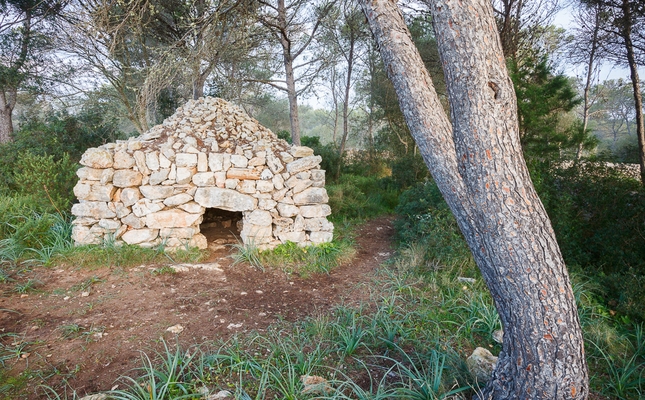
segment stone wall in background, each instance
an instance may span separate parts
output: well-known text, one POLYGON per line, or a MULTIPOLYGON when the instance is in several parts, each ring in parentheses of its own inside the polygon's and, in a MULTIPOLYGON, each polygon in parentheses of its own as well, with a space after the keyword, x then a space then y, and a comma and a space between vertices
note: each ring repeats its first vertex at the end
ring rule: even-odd
POLYGON ((206 248, 208 244, 205 236, 200 233, 200 227, 206 208, 215 208, 242 213, 241 240, 265 249, 289 241, 304 245, 325 243, 332 240, 333 225, 326 218, 331 212, 325 187, 325 171, 320 169, 321 156, 315 156, 310 148, 289 145, 237 107, 221 99, 203 98, 190 101, 162 123, 138 137, 89 149, 83 155, 74 192, 79 201, 71 209, 75 217, 72 237, 77 245, 96 244, 109 240, 151 247, 163 243, 169 249, 187 245, 206 248))

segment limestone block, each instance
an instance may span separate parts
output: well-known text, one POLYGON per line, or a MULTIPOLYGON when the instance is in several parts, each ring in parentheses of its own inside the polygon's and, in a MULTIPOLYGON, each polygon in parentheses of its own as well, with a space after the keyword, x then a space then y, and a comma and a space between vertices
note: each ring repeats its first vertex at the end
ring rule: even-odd
POLYGON ((89 184, 83 183, 82 184, 80 180, 73 189, 74 194, 79 200, 94 201, 102 201, 106 202, 111 201, 116 189, 113 185, 89 184))
POLYGON ((97 219, 97 220, 105 218, 112 218, 116 217, 116 213, 108 207, 107 202, 82 202, 73 205, 71 211, 74 216, 81 217, 88 217, 97 219))
POLYGON ((167 198, 163 202, 165 205, 171 207, 181 205, 192 201, 194 197, 186 193, 182 193, 167 198))
POLYGON ((289 241, 291 242, 298 243, 304 242, 306 239, 305 232, 303 231, 294 231, 292 232, 284 232, 279 234, 279 238, 281 242, 285 243, 289 241))
POLYGON ((197 229, 193 227, 186 227, 182 228, 162 228, 159 235, 163 238, 170 238, 170 237, 182 239, 189 239, 193 237, 197 233, 197 229))
POLYGON ((201 222, 202 216, 197 214, 188 213, 182 210, 176 209, 154 212, 146 215, 146 226, 155 229, 180 227, 178 228, 188 227, 201 222))
POLYGON ((91 181, 99 181, 103 184, 111 182, 114 172, 113 168, 102 169, 98 169, 87 167, 81 167, 76 173, 80 180, 91 181))
POLYGON ((288 164, 294 160, 294 158, 290 153, 286 152, 279 152, 280 156, 284 162, 288 164))
POLYGON ((172 164, 168 176, 168 180, 173 182, 174 183, 176 179, 177 175, 176 173, 177 168, 175 164, 172 164))
POLYGON ((156 185, 160 184, 166 180, 167 179, 170 172, 170 168, 163 168, 159 170, 151 173, 149 180, 149 184, 152 185, 156 185))
POLYGON ((270 226, 272 223, 272 215, 267 211, 257 209, 249 213, 246 213, 244 220, 244 224, 248 223, 259 226, 270 226))
POLYGON ((329 199, 325 188, 311 187, 301 192, 293 195, 293 201, 298 205, 302 205, 322 203, 327 203, 329 199))
POLYGON ((303 171, 311 169, 317 169, 322 160, 321 156, 315 156, 311 156, 305 157, 291 162, 287 164, 286 168, 289 173, 294 174, 303 171))
POLYGON ((155 186, 140 186, 139 189, 141 193, 145 198, 153 200, 161 199, 165 199, 173 195, 173 187, 167 186, 153 185, 155 186))
POLYGON ((237 179, 226 179, 225 182, 225 188, 230 189, 236 189, 238 184, 239 184, 239 180, 237 179))
POLYGON ((254 180, 259 180, 261 176, 261 171, 253 169, 243 168, 230 168, 227 172, 227 179, 254 180))
POLYGON ((81 157, 80 164, 91 168, 100 169, 111 168, 113 165, 113 157, 111 152, 107 150, 96 148, 89 148, 81 157))
POLYGON ((315 232, 310 232, 309 234, 309 238, 312 243, 317 244, 327 243, 332 241, 333 239, 333 233, 329 232, 319 231, 315 232))
POLYGON ((298 193, 303 191, 312 185, 313 181, 309 179, 300 179, 296 176, 291 176, 285 183, 286 187, 291 188, 293 193, 298 193))
POLYGON ((133 157, 125 151, 116 151, 113 158, 114 159, 113 168, 116 169, 130 169, 135 165, 135 161, 133 157))
POLYGON ((196 247, 200 249, 204 249, 208 248, 208 244, 207 239, 203 234, 199 233, 197 233, 190 239, 189 243, 188 243, 190 247, 196 247))
MULTIPOLYGON (((221 187, 225 187, 226 179, 226 172, 220 171, 214 173, 215 178, 215 182, 216 186, 221 187)), ((236 184, 235 187, 237 184, 236 182, 236 184)))
POLYGON ((248 166, 262 166, 266 164, 266 157, 261 157, 257 156, 252 158, 248 161, 248 166))
POLYGON ((140 218, 137 217, 132 213, 121 219, 121 222, 125 225, 129 226, 135 229, 140 229, 144 227, 145 225, 145 221, 140 218))
POLYGON ((74 225, 80 225, 89 226, 93 225, 98 222, 98 220, 93 218, 85 217, 79 217, 73 220, 72 223, 74 225))
POLYGON ((277 174, 279 175, 275 175, 272 179, 273 184, 276 190, 280 190, 284 188, 284 183, 285 183, 284 179, 281 175, 277 174))
POLYGON ((209 167, 211 171, 216 172, 221 171, 225 171, 229 169, 231 165, 231 158, 230 154, 211 153, 209 156, 209 167))
POLYGON ((304 219, 301 215, 297 215, 294 219, 294 223, 293 228, 294 231, 299 231, 304 230, 305 226, 304 225, 304 219))
POLYGON ((199 172, 194 175, 192 179, 193 183, 197 186, 214 186, 215 184, 215 173, 213 172, 199 172))
POLYGON ((170 168, 171 162, 163 153, 161 154, 159 154, 159 164, 160 168, 165 169, 170 168))
POLYGON ((246 168, 248 165, 248 161, 249 161, 246 156, 235 154, 231 156, 231 161, 232 165, 236 168, 246 168))
POLYGON ((265 210, 271 210, 275 208, 277 204, 277 202, 271 199, 259 199, 258 206, 260 209, 265 210))
POLYGON ((276 174, 281 172, 284 168, 284 166, 281 160, 271 152, 268 152, 266 156, 266 161, 267 165, 271 171, 272 173, 276 174))
POLYGON ((280 202, 280 201, 285 202, 284 200, 286 193, 288 190, 287 188, 283 188, 283 189, 276 191, 273 194, 273 200, 280 202))
POLYGON ((490 378, 497 362, 498 358, 490 353, 490 351, 481 347, 477 347, 467 359, 466 362, 468 369, 473 376, 480 382, 487 382, 490 378))
POLYGON ((189 153, 178 153, 175 158, 175 162, 178 168, 181 167, 193 167, 197 166, 198 160, 197 154, 189 153))
POLYGON ((254 194, 256 190, 256 188, 255 181, 249 180, 244 180, 240 182, 239 189, 240 192, 248 194, 254 194))
POLYGON ((198 156, 198 160, 197 167, 198 172, 207 172, 208 170, 208 157, 206 153, 201 153, 201 152, 196 156, 198 156))
POLYGON ((274 187, 272 181, 269 181, 261 180, 256 182, 256 189, 261 192, 265 193, 273 191, 274 187))
POLYGON ((145 155, 146 159, 146 164, 148 168, 152 171, 156 171, 160 169, 160 164, 159 157, 157 152, 150 152, 145 155))
POLYGON ((299 214, 300 210, 297 206, 289 204, 281 203, 279 202, 276 207, 281 217, 293 217, 299 214))
POLYGON ((293 219, 291 218, 278 217, 274 217, 273 220, 273 224, 277 227, 287 228, 293 225, 293 219))
POLYGON ((146 198, 144 198, 137 201, 132 207, 132 212, 138 217, 143 217, 149 214, 162 210, 164 207, 163 203, 159 202, 156 202, 146 198))
POLYGON ((134 229, 129 231, 128 231, 122 235, 121 239, 128 244, 140 244, 150 242, 154 240, 158 237, 158 229, 134 229))
POLYGON ((127 187, 132 187, 141 185, 143 176, 140 172, 129 170, 116 170, 113 177, 113 182, 114 186, 126 188, 127 187))
POLYGON ((177 185, 178 184, 185 184, 190 182, 192 178, 196 171, 196 167, 177 167, 176 178, 177 185))
POLYGON ((331 214, 331 209, 329 205, 325 204, 319 204, 315 205, 305 205, 300 207, 300 211, 301 215, 305 218, 320 218, 325 217, 331 214))
POLYGON ((327 218, 321 217, 323 218, 305 218, 305 230, 315 232, 321 231, 332 232, 334 228, 333 224, 326 219, 327 218))
POLYGON ((261 174, 260 177, 261 180, 271 180, 274 176, 274 174, 269 170, 271 169, 264 169, 261 174))
POLYGON ((120 219, 126 216, 131 213, 131 210, 127 207, 121 202, 117 202, 116 201, 115 206, 116 217, 120 219))
POLYGON ((81 245, 100 244, 102 240, 98 236, 90 232, 90 228, 86 226, 80 225, 74 225, 72 229, 72 234, 71 238, 75 243, 75 245, 81 245))
POLYGON ((145 153, 144 155, 143 151, 137 150, 139 151, 135 151, 133 155, 135 160, 135 163, 139 171, 140 172, 144 175, 149 175, 150 171, 148 167, 147 168, 145 153))
POLYGON ((111 231, 115 231, 121 227, 121 222, 117 220, 109 219, 101 219, 98 224, 100 227, 106 230, 111 231))
POLYGON ((313 149, 310 148, 305 146, 292 146, 289 152, 293 157, 297 158, 301 158, 305 157, 312 156, 314 153, 313 149))
POLYGON ((309 178, 316 182, 323 182, 324 184, 325 179, 325 175, 326 171, 324 170, 319 169, 315 169, 310 171, 311 174, 309 178))
POLYGON ((204 211, 204 207, 193 201, 187 203, 179 205, 177 208, 181 209, 187 212, 195 214, 203 214, 205 210, 204 211))
POLYGON ((121 191, 120 199, 124 206, 129 207, 136 203, 141 197, 141 194, 138 188, 126 188, 121 191))
POLYGON ((198 188, 195 194, 195 202, 196 202, 203 207, 210 208, 220 208, 229 211, 246 211, 253 210, 257 204, 257 199, 247 195, 237 192, 233 190, 215 187, 209 187, 207 188, 198 188))
POLYGON ((272 229, 271 225, 267 226, 262 226, 254 225, 249 223, 245 223, 242 231, 240 234, 244 243, 249 244, 258 245, 267 243, 272 240, 272 229))
POLYGON ((129 152, 133 152, 142 148, 142 144, 141 141, 130 139, 128 142, 128 150, 129 152))

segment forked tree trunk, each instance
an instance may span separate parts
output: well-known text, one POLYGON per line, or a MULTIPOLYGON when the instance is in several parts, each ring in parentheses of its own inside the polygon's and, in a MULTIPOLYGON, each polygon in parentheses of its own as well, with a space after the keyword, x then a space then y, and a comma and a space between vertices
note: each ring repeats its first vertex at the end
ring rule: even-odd
POLYGON ((396 3, 388 0, 360 0, 378 44, 385 67, 398 95, 401 109, 428 167, 456 218, 493 297, 505 331, 502 350, 493 377, 479 397, 487 399, 584 399, 588 392, 588 376, 579 321, 568 274, 547 215, 532 185, 521 150, 514 90, 506 68, 490 2, 486 0, 443 0, 429 1, 447 85, 452 117, 452 125, 442 108, 429 75, 415 47, 396 3))

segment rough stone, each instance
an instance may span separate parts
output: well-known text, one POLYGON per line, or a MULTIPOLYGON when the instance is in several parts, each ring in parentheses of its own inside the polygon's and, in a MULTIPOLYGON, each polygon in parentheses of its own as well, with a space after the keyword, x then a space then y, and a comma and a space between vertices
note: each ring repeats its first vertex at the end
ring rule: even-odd
POLYGON ((187 212, 197 214, 201 214, 205 211, 204 207, 193 201, 180 205, 177 208, 181 209, 187 212))
POLYGON ((107 150, 98 148, 89 148, 83 155, 80 160, 80 164, 92 168, 100 169, 111 168, 113 165, 113 157, 112 153, 107 150))
POLYGON ((492 354, 489 350, 478 346, 467 359, 466 362, 468 369, 473 377, 474 377, 480 382, 487 382, 490 378, 497 362, 498 358, 492 354))
POLYGON ((296 243, 300 243, 305 241, 306 237, 306 235, 304 231, 296 231, 292 232, 284 232, 280 234, 279 235, 279 239, 284 243, 288 242, 288 241, 296 243))
POLYGON ((144 227, 146 222, 132 213, 122 218, 121 222, 125 225, 130 226, 135 229, 140 229, 144 227))
POLYGON ((202 217, 201 215, 188 213, 178 209, 173 209, 147 214, 146 217, 146 226, 153 229, 170 228, 180 228, 192 226, 200 221, 202 217))
POLYGON ((157 229, 134 229, 128 231, 121 236, 122 240, 128 244, 141 244, 146 242, 150 242, 157 238, 159 230, 157 229))
POLYGON ((281 203, 279 202, 276 207, 281 217, 293 217, 299 214, 300 210, 297 206, 290 204, 281 203))
POLYGON ((186 193, 181 193, 167 198, 162 202, 169 207, 181 205, 192 201, 194 197, 186 193))
POLYGON ((125 151, 118 151, 114 154, 114 158, 113 169, 129 169, 135 165, 135 161, 133 157, 125 151))
POLYGON ((161 199, 165 199, 173 195, 173 188, 168 186, 162 186, 156 185, 154 186, 140 186, 139 189, 142 195, 146 198, 153 200, 161 199))
POLYGON ((298 205, 302 205, 323 203, 327 203, 329 199, 325 188, 311 187, 299 193, 293 195, 293 201, 298 205))
POLYGON ((192 178, 196 171, 196 168, 192 167, 177 167, 176 174, 176 183, 179 184, 185 184, 190 182, 192 178))
POLYGON ((331 242, 333 239, 333 233, 329 232, 319 231, 315 231, 317 232, 310 232, 309 235, 310 241, 315 244, 319 244, 331 242))
POLYGON ((116 212, 109 208, 107 202, 95 202, 90 201, 74 204, 72 207, 71 213, 78 217, 89 217, 97 219, 97 220, 105 218, 112 218, 116 217, 116 212))
POLYGON ((130 187, 140 186, 142 182, 143 176, 140 172, 129 170, 116 170, 113 177, 113 182, 114 186, 123 188, 130 187))
POLYGON ((162 210, 164 207, 163 203, 144 198, 137 201, 132 207, 132 212, 138 217, 143 217, 149 214, 162 210))
POLYGON ((92 184, 80 183, 83 181, 79 181, 73 189, 75 195, 79 200, 109 202, 117 189, 111 184, 106 185, 96 184, 92 184))
POLYGON ((179 167, 192 167, 197 166, 198 160, 197 154, 185 153, 180 153, 176 154, 175 162, 178 168, 179 167))
POLYGON ((325 204, 316 204, 318 205, 301 206, 300 211, 301 215, 306 218, 318 218, 325 217, 331 214, 331 209, 329 205, 325 204))
POLYGON ((157 185, 163 182, 167 179, 170 172, 170 168, 163 168, 158 171, 152 172, 149 179, 149 184, 152 185, 157 185))
POLYGON ((220 208, 229 211, 249 211, 254 209, 257 204, 257 199, 233 190, 213 187, 207 188, 197 188, 194 201, 203 207, 210 208, 220 208))
POLYGON ((310 148, 305 146, 293 146, 289 151, 292 156, 296 158, 300 158, 312 156, 314 153, 313 149, 310 148))
POLYGON ((321 231, 332 232, 334 228, 332 223, 325 218, 305 218, 305 230, 307 231, 316 232, 321 231))
POLYGON ((254 180, 260 180, 261 176, 261 171, 253 169, 243 168, 230 168, 227 172, 227 179, 254 180))
POLYGON ((124 189, 123 189, 120 195, 120 199, 124 206, 129 207, 136 203, 141 197, 141 194, 138 188, 126 188, 124 189))
POLYGON ((199 172, 194 175, 192 179, 193 183, 197 186, 214 186, 215 184, 215 173, 213 172, 199 172))
POLYGON ((189 227, 179 228, 161 228, 160 231, 159 236, 163 238, 167 238, 171 237, 183 239, 189 239, 193 237, 197 233, 197 229, 193 227, 189 227))
POLYGON ((271 214, 267 211, 261 210, 256 209, 248 214, 245 219, 245 223, 247 222, 255 225, 262 226, 270 226, 272 222, 271 214))

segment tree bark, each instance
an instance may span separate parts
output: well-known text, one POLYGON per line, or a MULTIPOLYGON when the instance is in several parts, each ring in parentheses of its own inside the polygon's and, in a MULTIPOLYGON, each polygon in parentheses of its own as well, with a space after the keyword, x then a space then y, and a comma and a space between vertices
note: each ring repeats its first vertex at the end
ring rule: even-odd
POLYGON ((637 133, 640 167, 641 184, 645 185, 645 127, 643 113, 643 104, 637 65, 631 36, 632 32, 632 18, 629 0, 622 0, 623 23, 621 28, 621 33, 623 37, 633 90, 635 103, 636 119, 636 129, 637 133))
POLYGON ((502 351, 492 378, 479 397, 489 399, 584 399, 588 392, 588 377, 582 336, 574 298, 567 272, 548 217, 532 185, 521 150, 515 96, 507 70, 490 3, 486 0, 442 0, 427 2, 432 12, 435 32, 445 73, 452 118, 452 125, 443 110, 428 73, 415 47, 396 3, 386 0, 362 0, 361 4, 378 43, 385 67, 398 95, 401 108, 412 134, 431 173, 457 220, 492 295, 505 331, 502 351))
POLYGON ((281 30, 280 41, 283 51, 283 61, 285 69, 285 78, 286 88, 289 104, 291 133, 292 143, 297 146, 301 146, 300 137, 300 132, 298 110, 297 95, 293 65, 293 58, 292 54, 291 41, 288 36, 287 31, 288 26, 286 5, 284 0, 278 0, 277 13, 277 18, 278 24, 281 30))
POLYGON ((12 140, 13 127, 12 114, 15 104, 16 93, 10 88, 4 88, 6 90, 0 91, 0 143, 6 143, 12 140))

